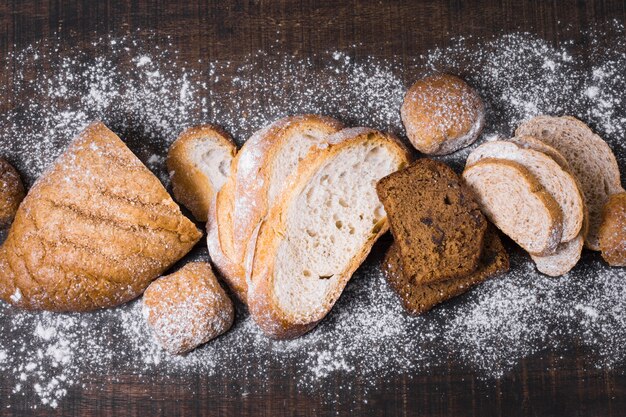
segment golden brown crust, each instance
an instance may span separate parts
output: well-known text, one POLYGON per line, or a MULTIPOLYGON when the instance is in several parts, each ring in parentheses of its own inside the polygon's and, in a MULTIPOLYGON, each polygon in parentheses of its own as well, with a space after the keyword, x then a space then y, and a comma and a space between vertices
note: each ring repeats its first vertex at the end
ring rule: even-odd
POLYGON ((98 122, 87 127, 34 185, 20 207, 5 243, 0 251, 0 299, 25 308, 58 311, 84 311, 119 305, 140 295, 149 283, 187 253, 201 237, 200 231, 185 217, 158 180, 113 132, 98 122))
POLYGON ((217 192, 210 180, 189 157, 190 146, 197 140, 208 138, 215 141, 228 150, 233 158, 237 151, 236 146, 231 136, 220 127, 207 124, 186 128, 171 146, 168 152, 166 163, 171 176, 172 189, 175 199, 189 209, 198 221, 206 222, 210 204, 217 192))
POLYGON ((602 222, 599 231, 599 240, 602 256, 607 263, 612 266, 626 266, 626 193, 618 193, 610 196, 608 201, 604 207, 602 213, 602 222))
POLYGON ((13 166, 9 162, 2 158, 0 158, 0 227, 10 224, 16 214, 18 207, 25 195, 24 187, 20 178, 19 174, 13 166))

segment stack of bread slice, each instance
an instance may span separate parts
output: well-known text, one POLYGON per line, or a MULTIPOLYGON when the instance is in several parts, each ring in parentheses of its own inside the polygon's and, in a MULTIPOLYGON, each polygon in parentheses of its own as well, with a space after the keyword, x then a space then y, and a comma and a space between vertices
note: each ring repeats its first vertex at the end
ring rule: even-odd
POLYGON ((207 227, 209 252, 216 267, 240 300, 247 303, 252 316, 265 333, 276 338, 296 337, 313 328, 332 308, 351 276, 367 255, 376 239, 388 229, 386 214, 376 195, 375 185, 378 180, 408 163, 407 152, 394 137, 372 129, 360 128, 345 129, 337 120, 313 115, 304 115, 281 119, 258 132, 243 146, 233 162, 230 175, 211 206, 207 227))

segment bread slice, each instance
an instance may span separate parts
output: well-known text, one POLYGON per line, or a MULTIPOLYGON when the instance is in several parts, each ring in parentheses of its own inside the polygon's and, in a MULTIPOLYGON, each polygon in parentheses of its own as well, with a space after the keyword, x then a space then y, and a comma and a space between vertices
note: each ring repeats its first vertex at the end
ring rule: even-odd
POLYGON ((553 253, 561 241, 562 231, 562 213, 558 204, 533 175, 522 165, 514 161, 490 158, 485 158, 465 168, 463 175, 464 180, 473 190, 484 213, 495 225, 524 249, 530 253, 543 255, 553 253))
POLYGON ((563 221, 561 242, 567 242, 577 237, 583 225, 584 213, 584 201, 574 177, 563 169, 549 156, 539 151, 523 148, 514 143, 505 141, 486 142, 474 150, 468 157, 466 166, 470 166, 485 158, 494 158, 512 161, 523 165, 541 184, 550 194, 559 205, 563 214, 563 221))
POLYGON ((531 255, 531 257, 535 263, 538 270, 544 274, 555 277, 563 275, 570 271, 578 262, 580 259, 584 243, 584 235, 581 230, 581 234, 568 242, 560 243, 553 254, 540 256, 536 255, 531 255))
POLYGON ((309 154, 328 146, 328 137, 343 127, 339 121, 326 117, 314 115, 298 115, 281 119, 255 133, 243 146, 232 165, 230 178, 225 185, 223 192, 218 193, 208 224, 208 234, 207 239, 209 252, 217 269, 242 302, 246 302, 247 285, 245 275, 244 260, 247 247, 253 233, 271 205, 283 194, 289 175, 296 171, 301 161, 309 154))
POLYGON ((166 162, 172 185, 172 189, 175 199, 189 209, 197 220, 203 222, 207 222, 209 206, 216 194, 221 188, 230 174, 231 163, 237 151, 235 144, 229 134, 219 127, 211 125, 201 125, 186 129, 171 146, 168 153, 166 162))
POLYGON ((616 159, 607 143, 597 135, 584 123, 572 117, 560 117, 538 116, 522 124, 516 131, 516 136, 529 135, 542 141, 555 148, 565 157, 581 184, 582 190, 589 213, 589 231, 585 240, 586 246, 593 250, 600 250, 598 234, 602 218, 601 212, 610 195, 624 191, 620 182, 620 174, 616 159))
POLYGON ((120 139, 103 124, 98 122, 87 127, 34 185, 20 206, 6 241, 0 250, 0 299, 25 308, 58 311, 84 311, 119 305, 140 295, 152 280, 160 275, 189 251, 201 237, 201 233, 189 219, 185 218, 160 182, 125 145, 120 139))
POLYGON ((476 270, 479 264, 487 222, 474 198, 470 189, 462 183, 460 177, 444 163, 424 158, 417 161, 407 168, 383 178, 377 185, 377 193, 386 210, 402 263, 407 278, 417 283, 424 283, 464 276, 476 270))
POLYGON ((461 294, 489 278, 502 274, 509 270, 509 258, 494 227, 490 226, 486 231, 483 249, 481 253, 480 262, 477 269, 465 276, 451 279, 423 284, 418 283, 405 273, 402 264, 398 245, 394 242, 389 249, 384 259, 383 268, 387 281, 400 299, 406 311, 416 315, 424 313, 438 304, 461 294))
POLYGON ((626 266, 626 193, 619 193, 611 196, 603 209, 602 214, 603 218, 599 233, 599 241, 602 252, 603 259, 612 266, 626 266))
POLYGON ((249 252, 250 284, 248 291, 248 304, 252 317, 265 333, 276 338, 289 338, 298 336, 313 328, 331 309, 354 272, 368 254, 373 244, 388 228, 386 213, 375 192, 375 184, 381 178, 406 165, 408 157, 406 151, 394 137, 364 127, 345 130, 330 138, 328 148, 312 154, 302 161, 298 170, 281 198, 269 211, 267 218, 261 223, 254 251, 249 252))

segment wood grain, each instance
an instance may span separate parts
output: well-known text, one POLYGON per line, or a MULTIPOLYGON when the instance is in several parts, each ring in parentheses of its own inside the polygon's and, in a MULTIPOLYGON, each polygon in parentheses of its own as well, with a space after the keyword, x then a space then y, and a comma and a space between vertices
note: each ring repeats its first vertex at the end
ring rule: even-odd
MULTIPOLYGON (((556 1, 482 0, 470 2, 454 1, 389 1, 357 0, 338 2, 334 0, 318 0, 160 1, 44 1, 0 0, 0 52, 5 56, 41 39, 56 38, 66 47, 105 48, 90 43, 107 34, 142 36, 152 33, 171 42, 173 47, 181 51, 181 59, 193 63, 200 59, 228 59, 237 65, 249 53, 268 49, 305 57, 329 49, 350 49, 355 58, 371 56, 382 58, 401 55, 405 61, 435 46, 445 47, 455 35, 488 36, 520 30, 534 33, 557 45, 566 38, 582 44, 585 40, 581 31, 591 25, 613 19, 626 22, 626 2, 620 0, 590 1, 556 1)), ((320 395, 297 392, 288 370, 270 369, 268 381, 195 377, 143 378, 132 375, 90 375, 84 387, 73 387, 57 409, 28 409, 38 399, 15 396, 5 400, 12 387, 0 382, 0 414, 8 416, 111 416, 134 415, 175 417, 203 415, 306 416, 336 415, 423 416, 504 416, 527 415, 556 416, 623 416, 626 409, 626 377, 622 368, 611 371, 597 370, 582 361, 582 351, 574 350, 561 355, 549 354, 528 357, 499 381, 481 381, 478 376, 450 365, 438 368, 427 374, 401 376, 374 389, 364 389, 357 376, 353 383, 353 397, 329 403, 320 395)), ((14 106, 15 63, 8 59, 0 75, 0 82, 7 89, 0 105, 1 112, 14 106)), ((343 382, 337 378, 328 382, 327 390, 334 390, 343 382)))

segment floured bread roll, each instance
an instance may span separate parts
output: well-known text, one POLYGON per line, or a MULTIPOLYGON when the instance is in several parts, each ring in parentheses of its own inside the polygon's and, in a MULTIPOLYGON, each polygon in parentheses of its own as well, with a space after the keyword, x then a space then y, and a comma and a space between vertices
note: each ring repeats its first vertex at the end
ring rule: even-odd
POLYGON ((58 311, 83 311, 119 305, 140 295, 151 281, 161 274, 189 251, 201 237, 201 233, 192 222, 185 218, 160 182, 125 145, 121 140, 102 123, 96 122, 87 127, 34 185, 19 208, 5 243, 0 249, 0 299, 25 308, 58 311))
POLYGON ((2 158, 0 158, 0 226, 8 225, 13 219, 20 203, 23 199, 25 194, 24 188, 19 175, 15 169, 9 162, 2 158))

